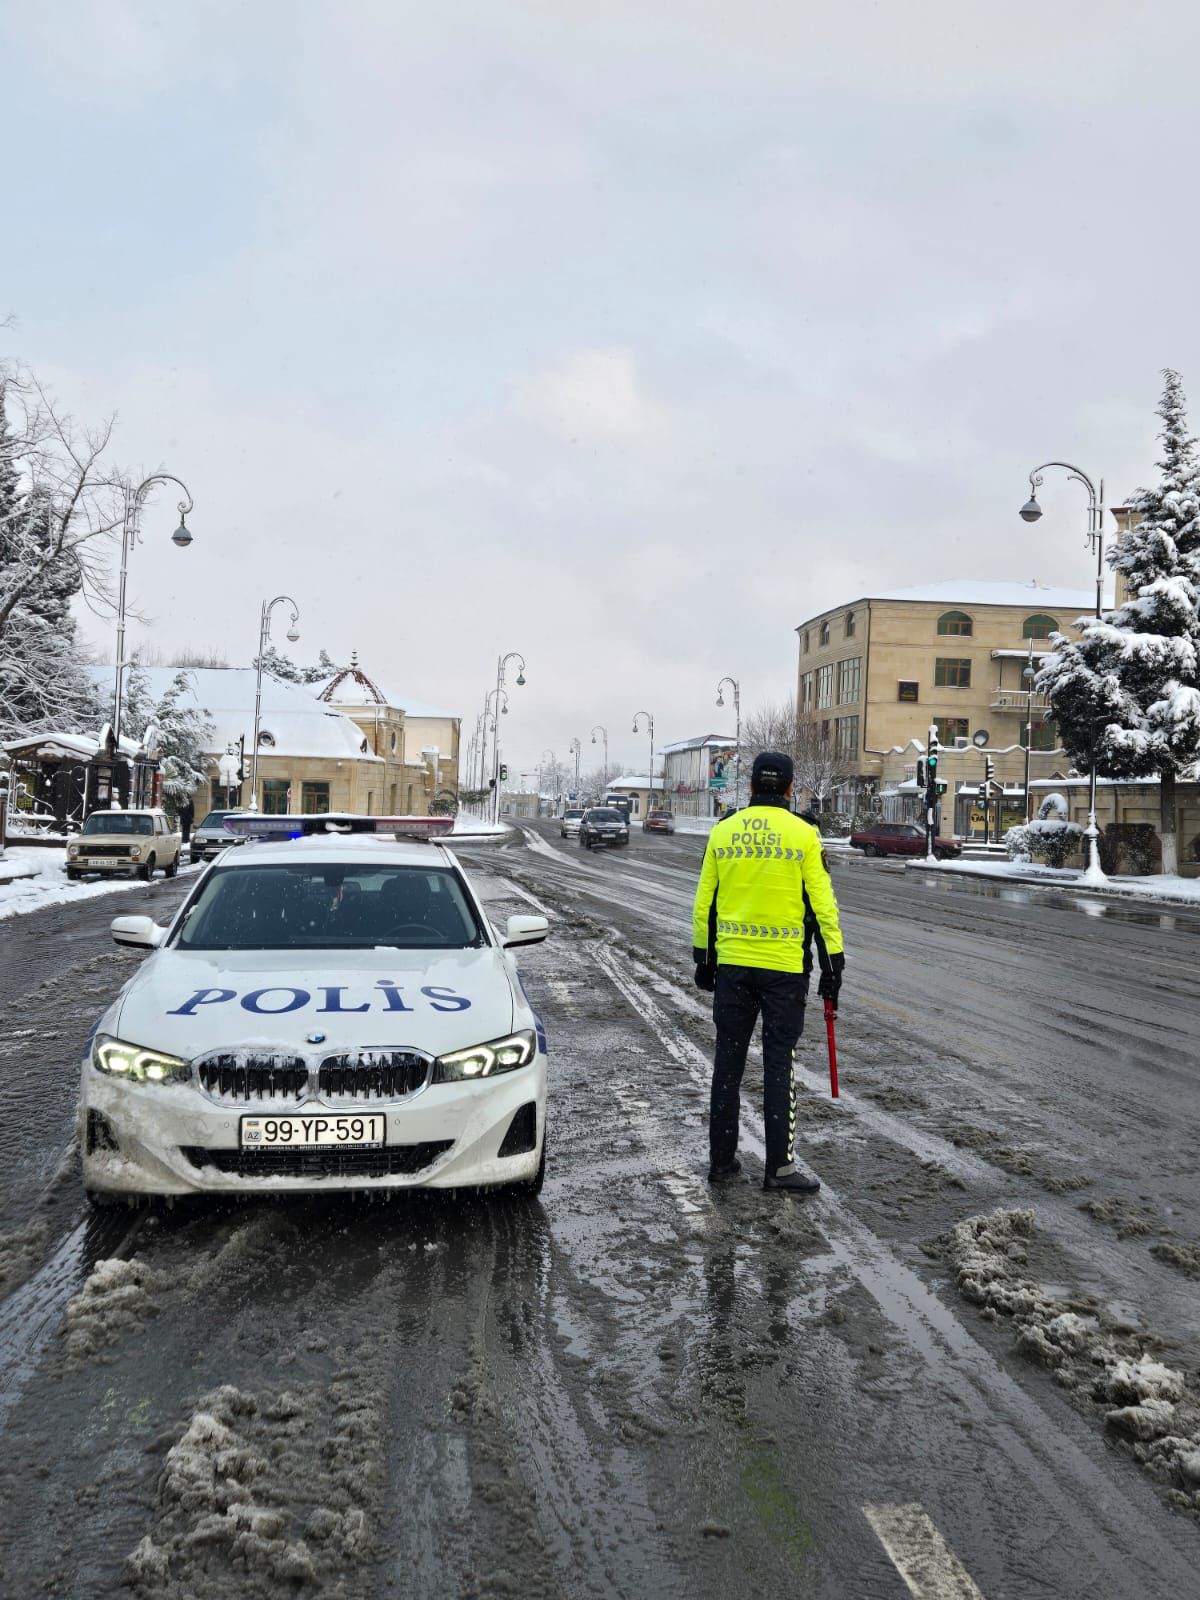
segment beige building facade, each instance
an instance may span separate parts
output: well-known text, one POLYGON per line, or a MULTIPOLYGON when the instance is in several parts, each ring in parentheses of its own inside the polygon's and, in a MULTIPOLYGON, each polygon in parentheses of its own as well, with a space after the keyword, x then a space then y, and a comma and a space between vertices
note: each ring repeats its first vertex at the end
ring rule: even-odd
POLYGON ((319 692, 318 699, 352 721, 365 736, 370 752, 385 764, 374 814, 424 815, 435 809, 448 809, 457 802, 460 719, 446 711, 414 701, 402 700, 388 693, 360 667, 356 652, 349 667, 340 670, 319 692))
POLYGON ((991 753, 1008 781, 1024 783, 1024 746, 1030 744, 1032 777, 1049 776, 1063 761, 1045 697, 1029 693, 1024 671, 1049 651, 1052 632, 1072 633, 1076 620, 1095 606, 1093 593, 1021 584, 963 580, 865 595, 799 624, 797 704, 801 720, 815 725, 836 751, 841 778, 839 808, 853 809, 859 797, 896 784, 896 755, 916 741, 923 748, 933 723, 944 751, 970 751, 975 767, 982 768, 982 754, 991 753))

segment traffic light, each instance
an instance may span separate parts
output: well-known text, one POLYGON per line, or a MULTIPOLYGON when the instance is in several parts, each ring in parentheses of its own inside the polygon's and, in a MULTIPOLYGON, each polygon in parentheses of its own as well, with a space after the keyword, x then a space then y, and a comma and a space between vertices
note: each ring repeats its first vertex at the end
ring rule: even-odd
POLYGON ((918 759, 916 770, 916 782, 919 789, 924 789, 926 785, 926 774, 924 761, 918 759))
POLYGON ((238 758, 237 781, 240 786, 246 779, 245 736, 243 735, 239 737, 238 746, 238 758))
POLYGON ((990 786, 994 780, 994 759, 989 755, 985 757, 985 786, 990 786))
POLYGON ((508 777, 508 769, 506 764, 501 764, 499 770, 499 778, 502 783, 507 781, 508 777))
POLYGON ((930 725, 927 755, 927 760, 930 782, 933 782, 938 764, 940 749, 939 740, 936 725, 930 725))

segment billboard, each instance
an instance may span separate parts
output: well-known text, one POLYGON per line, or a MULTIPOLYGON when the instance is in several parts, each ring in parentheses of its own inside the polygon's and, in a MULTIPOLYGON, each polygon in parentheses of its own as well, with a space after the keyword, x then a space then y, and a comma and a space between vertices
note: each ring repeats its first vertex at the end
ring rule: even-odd
POLYGON ((735 763, 735 750, 731 747, 711 747, 708 752, 708 789, 713 790, 723 790, 729 786, 731 770, 735 763))

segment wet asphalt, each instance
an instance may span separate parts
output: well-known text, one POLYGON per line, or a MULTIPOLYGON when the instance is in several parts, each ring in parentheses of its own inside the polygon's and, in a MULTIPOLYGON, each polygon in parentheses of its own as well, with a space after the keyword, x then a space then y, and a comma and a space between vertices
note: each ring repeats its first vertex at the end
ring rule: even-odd
POLYGON ((381 1204, 320 1198, 87 1216, 72 1145, 79 1048, 96 1014, 139 958, 110 944, 106 924, 116 912, 166 915, 186 886, 166 885, 14 918, 0 928, 0 1454, 0 1592, 6 1595, 217 1594, 704 1596, 758 1592, 898 1600, 909 1591, 863 1508, 919 1504, 986 1597, 1176 1597, 1195 1593, 1200 1525, 957 1291, 938 1243, 954 1223, 1000 1206, 1033 1208, 1040 1281, 1135 1328, 1192 1381, 1200 1363, 1196 1188, 1200 917, 906 872, 889 862, 834 861, 849 958, 839 1029, 842 1099, 829 1101, 822 1030, 810 1024, 800 1058, 800 1155, 826 1186, 812 1202, 763 1195, 756 1069, 746 1074, 742 1180, 714 1190, 705 1183, 707 1063, 712 1026, 691 981, 689 907, 703 840, 635 834, 629 850, 591 855, 539 823, 511 844, 462 853, 495 918, 540 905, 552 916, 552 938, 520 959, 552 1049, 549 1176, 541 1201, 416 1195, 381 1204), (117 1257, 125 1274, 112 1296, 77 1297, 97 1261, 117 1257))

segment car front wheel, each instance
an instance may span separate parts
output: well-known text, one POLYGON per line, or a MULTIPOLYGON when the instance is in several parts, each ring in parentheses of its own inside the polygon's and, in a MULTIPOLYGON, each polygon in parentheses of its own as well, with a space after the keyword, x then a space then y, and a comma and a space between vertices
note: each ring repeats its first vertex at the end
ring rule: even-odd
POLYGON ((864 857, 876 857, 879 853, 875 846, 869 844, 865 844, 861 847, 864 857))
POLYGON ((138 868, 138 874, 142 880, 148 882, 152 879, 156 863, 156 857, 152 854, 143 865, 138 868))

